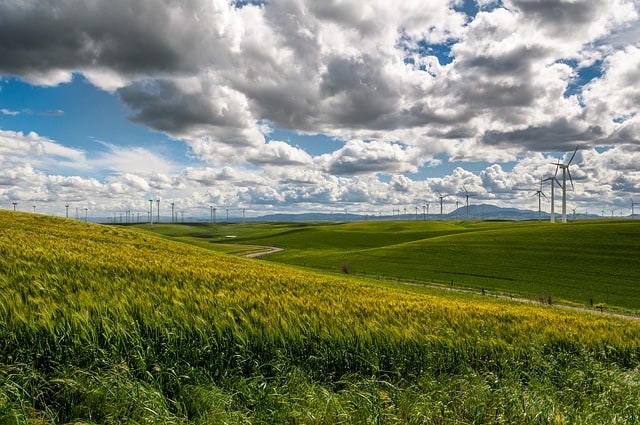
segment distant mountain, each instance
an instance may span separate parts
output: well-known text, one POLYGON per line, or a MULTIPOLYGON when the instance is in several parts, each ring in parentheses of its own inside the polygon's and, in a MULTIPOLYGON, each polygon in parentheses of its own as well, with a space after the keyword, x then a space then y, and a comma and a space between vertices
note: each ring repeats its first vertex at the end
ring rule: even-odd
MULTIPOLYGON (((271 214, 247 219, 247 221, 285 222, 340 222, 355 221, 378 220, 424 220, 425 218, 431 220, 464 220, 467 216, 467 212, 465 207, 461 207, 453 211, 446 213, 441 217, 439 213, 430 212, 428 216, 421 211, 417 214, 413 213, 388 215, 375 214, 333 213, 271 214)), ((503 208, 492 205, 485 204, 481 205, 469 205, 469 220, 528 220, 537 219, 538 215, 537 211, 514 209, 516 208, 503 208)), ((543 212, 542 219, 548 219, 549 215, 543 212)))
MULTIPOLYGON (((396 214, 385 214, 327 213, 288 213, 270 214, 254 217, 248 217, 244 220, 240 217, 229 217, 229 223, 256 222, 346 222, 375 220, 379 221, 400 220, 467 220, 467 211, 464 205, 452 211, 446 212, 441 216, 438 208, 432 208, 428 215, 419 210, 418 213, 396 214)), ((538 211, 513 208, 504 208, 489 204, 481 204, 477 205, 469 205, 468 220, 508 220, 512 221, 537 220, 549 221, 550 217, 549 213, 543 211, 539 216, 538 211)), ((568 221, 603 218, 599 215, 593 214, 578 213, 574 216, 573 211, 568 211, 568 221)), ((187 216, 177 222, 202 223, 210 223, 210 216, 187 216)), ((123 221, 114 221, 114 217, 89 217, 89 221, 123 224, 123 221)), ((557 222, 561 220, 561 211, 558 207, 555 213, 557 222)), ((227 221, 218 217, 217 223, 223 223, 227 221)), ((166 223, 166 217, 161 217, 161 222, 166 223)), ((146 221, 136 220, 132 223, 138 223, 146 221)), ((640 217, 637 213, 634 217, 640 217)))
MULTIPOLYGON (((335 222, 377 220, 423 220, 427 218, 431 220, 467 220, 467 208, 463 206, 453 211, 445 213, 441 217, 439 213, 433 213, 433 209, 427 216, 422 211, 417 214, 371 215, 335 213, 313 213, 291 214, 275 214, 256 217, 246 220, 250 221, 295 222, 335 222)), ((468 211, 468 220, 511 220, 515 221, 528 220, 550 220, 550 214, 544 211, 538 215, 538 211, 514 208, 504 208, 489 204, 481 204, 479 205, 470 205, 468 211)), ((599 218, 599 215, 579 213, 575 215, 575 219, 587 219, 599 218)), ((556 220, 561 220, 561 211, 556 211, 556 220)), ((574 220, 574 214, 569 211, 568 220, 574 220)))

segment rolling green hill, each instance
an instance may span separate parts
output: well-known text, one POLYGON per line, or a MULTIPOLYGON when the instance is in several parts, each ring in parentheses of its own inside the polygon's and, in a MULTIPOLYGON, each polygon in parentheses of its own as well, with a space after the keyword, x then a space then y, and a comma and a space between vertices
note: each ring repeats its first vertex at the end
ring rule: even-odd
POLYGON ((343 262, 348 262, 353 272, 412 280, 450 284, 533 298, 553 298, 586 305, 600 303, 640 311, 640 223, 628 222, 582 222, 564 226, 538 225, 507 226, 488 230, 481 229, 463 234, 449 234, 372 249, 348 249, 338 252, 311 250, 276 254, 272 260, 336 270, 343 262))
MULTIPOLYGON (((603 221, 572 222, 566 225, 524 222, 369 222, 338 224, 216 226, 208 229, 208 235, 199 234, 199 241, 206 241, 204 247, 214 248, 222 246, 212 242, 224 242, 218 235, 230 232, 238 233, 237 243, 280 246, 287 250, 264 258, 271 261, 337 272, 343 270, 356 274, 466 288, 493 293, 587 306, 604 305, 611 309, 619 308, 636 313, 640 312, 640 221, 603 221)), ((179 235, 179 227, 173 230, 179 235)))
POLYGON ((416 286, 393 287, 370 279, 313 272, 294 267, 221 254, 123 227, 96 225, 38 215, 0 211, 0 423, 34 424, 85 423, 154 423, 158 424, 261 423, 333 424, 338 423, 636 423, 640 415, 640 322, 598 314, 519 303, 416 286))

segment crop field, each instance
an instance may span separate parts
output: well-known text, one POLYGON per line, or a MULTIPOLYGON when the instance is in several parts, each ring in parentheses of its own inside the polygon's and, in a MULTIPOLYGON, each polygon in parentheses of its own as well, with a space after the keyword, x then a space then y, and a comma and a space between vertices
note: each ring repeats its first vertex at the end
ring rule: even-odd
MULTIPOLYGON (((231 232, 239 233, 237 243, 280 246, 286 250, 264 258, 271 261, 331 271, 466 288, 492 293, 589 307, 599 306, 640 314, 640 221, 603 221, 572 222, 566 225, 524 222, 368 222, 337 224, 274 224, 218 226, 210 227, 206 236, 193 229, 192 234, 210 242, 220 242, 219 235, 231 232)), ((219 249, 224 245, 209 243, 206 248, 219 249)))
MULTIPOLYGON (((295 424, 377 423, 496 424, 530 423, 633 424, 640 420, 640 321, 415 286, 390 286, 369 278, 316 272, 291 266, 232 256, 173 241, 135 229, 90 224, 32 214, 0 211, 0 423, 33 424, 99 423, 212 424, 290 423, 295 424)), ((395 244, 414 243, 409 236, 396 231, 395 244)), ((439 230, 426 229, 426 239, 439 230)))

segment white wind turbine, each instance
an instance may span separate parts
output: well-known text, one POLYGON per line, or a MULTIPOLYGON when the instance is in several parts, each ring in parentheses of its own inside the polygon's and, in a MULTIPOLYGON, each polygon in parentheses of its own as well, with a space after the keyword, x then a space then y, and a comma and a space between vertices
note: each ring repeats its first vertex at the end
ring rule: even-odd
POLYGON ((477 195, 469 193, 464 185, 463 184, 463 189, 465 193, 466 214, 466 220, 470 219, 469 218, 469 197, 475 196, 477 195))
POLYGON ((630 198, 631 200, 631 218, 634 218, 635 212, 634 210, 635 204, 632 198, 630 198))
POLYGON ((443 199, 449 196, 450 195, 443 195, 440 193, 438 193, 438 196, 440 204, 440 216, 442 220, 443 212, 443 199))
MULTIPOLYGON (((543 181, 541 178, 540 183, 540 189, 536 191, 534 196, 537 195, 538 197, 538 204, 539 208, 538 213, 538 221, 542 220, 541 219, 541 198, 543 195, 546 199, 547 198, 543 191, 542 192, 543 181)), ((552 184, 552 193, 553 191, 553 182, 552 184)))
POLYGON ((563 173, 562 190, 562 223, 567 223, 566 204, 566 193, 567 185, 566 179, 568 174, 573 190, 573 183, 571 175, 569 169, 569 167, 577 152, 578 148, 577 146, 575 151, 567 163, 563 164, 559 162, 552 164, 557 166, 556 171, 556 177, 557 175, 558 169, 562 169, 563 173))
POLYGON ((550 181, 551 183, 551 202, 550 221, 551 223, 555 223, 555 213, 554 204, 555 200, 554 183, 558 185, 560 187, 562 187, 555 175, 542 180, 545 181, 550 181))

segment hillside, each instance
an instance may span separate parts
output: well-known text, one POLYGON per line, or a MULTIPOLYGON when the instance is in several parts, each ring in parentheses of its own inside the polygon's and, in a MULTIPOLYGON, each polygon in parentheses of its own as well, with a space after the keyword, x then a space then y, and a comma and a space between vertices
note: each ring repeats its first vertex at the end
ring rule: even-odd
POLYGON ((640 368, 640 322, 419 288, 396 289, 363 279, 307 272, 291 267, 215 253, 136 231, 35 215, 0 211, 0 423, 373 423, 634 423, 640 415, 640 368))
POLYGON ((531 222, 366 222, 328 225, 284 226, 273 227, 270 233, 261 226, 259 232, 246 225, 237 242, 284 247, 285 251, 265 258, 272 261, 338 272, 346 264, 350 273, 465 288, 538 300, 545 299, 584 306, 605 305, 610 308, 640 313, 640 243, 640 221, 620 220, 577 221, 566 225, 531 222))

